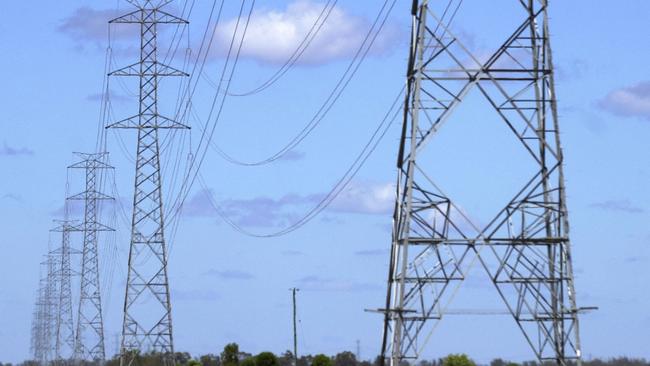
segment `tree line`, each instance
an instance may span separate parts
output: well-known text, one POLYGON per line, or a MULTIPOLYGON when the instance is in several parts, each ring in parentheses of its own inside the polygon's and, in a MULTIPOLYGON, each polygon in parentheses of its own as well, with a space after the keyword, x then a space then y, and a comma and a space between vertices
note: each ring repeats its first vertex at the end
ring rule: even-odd
MULTIPOLYGON (((220 354, 210 354, 194 357, 186 352, 178 352, 173 355, 177 366, 294 366, 294 362, 299 366, 381 366, 381 358, 377 357, 373 360, 359 360, 354 353, 347 351, 341 352, 333 356, 321 354, 300 356, 296 361, 292 352, 288 351, 278 355, 267 351, 255 355, 241 351, 237 343, 231 343, 226 345, 220 354)), ((479 365, 466 354, 452 354, 442 358, 431 360, 421 360, 414 363, 404 362, 399 366, 556 366, 553 362, 542 363, 535 361, 528 361, 521 363, 514 362, 498 358, 493 360, 487 365, 479 365)), ((583 360, 583 366, 650 366, 650 362, 641 358, 618 357, 605 360, 599 359, 583 360)), ((162 366, 165 355, 156 353, 135 353, 133 366, 162 366)), ((119 356, 115 356, 101 364, 97 362, 76 361, 66 360, 52 361, 49 365, 56 366, 120 366, 119 356)), ((38 361, 26 361, 18 364, 4 363, 0 362, 0 366, 42 366, 38 361)), ((569 366, 576 366, 572 361, 569 366)))

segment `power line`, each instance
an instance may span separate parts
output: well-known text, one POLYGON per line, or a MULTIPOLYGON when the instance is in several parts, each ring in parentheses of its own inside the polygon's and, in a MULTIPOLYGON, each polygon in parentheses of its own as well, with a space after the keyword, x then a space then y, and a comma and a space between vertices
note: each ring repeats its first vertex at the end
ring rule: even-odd
MULTIPOLYGON (((197 153, 192 156, 188 171, 190 172, 182 183, 181 194, 178 196, 174 206, 176 210, 172 216, 177 217, 180 211, 179 209, 187 197, 193 184, 196 179, 207 152, 207 145, 213 137, 216 127, 224 107, 226 96, 225 92, 219 103, 218 98, 220 93, 216 93, 213 99, 209 115, 206 121, 212 120, 214 114, 215 119, 209 132, 205 128, 202 132, 197 149, 197 153), (200 151, 203 145, 203 152, 200 151)), ((237 65, 243 44, 243 40, 245 37, 255 3, 253 0, 250 7, 239 44, 235 53, 235 57, 225 89, 229 90, 233 75, 237 65)), ((244 9, 245 1, 242 1, 242 5, 236 26, 232 37, 224 66, 222 70, 222 76, 219 83, 223 83, 224 77, 227 72, 239 27, 240 20, 244 9)))
POLYGON ((276 232, 261 234, 252 232, 246 229, 227 216, 224 211, 219 205, 208 188, 202 175, 199 172, 199 182, 204 191, 207 193, 208 201, 222 219, 235 230, 247 236, 262 238, 266 238, 282 236, 290 233, 302 227, 312 220, 335 200, 338 195, 344 191, 347 186, 360 170, 379 144, 388 131, 390 127, 399 114, 400 108, 396 108, 404 94, 405 87, 403 87, 400 92, 394 100, 390 108, 360 152, 343 175, 326 195, 311 209, 299 219, 287 227, 276 232))
MULTIPOLYGON (((245 161, 237 159, 226 152, 212 140, 209 140, 209 145, 225 160, 236 165, 247 166, 258 166, 267 164, 278 160, 301 143, 324 119, 332 108, 336 103, 363 63, 381 31, 385 25, 391 12, 394 7, 396 0, 391 1, 389 7, 389 0, 385 0, 372 25, 365 36, 363 41, 350 62, 332 90, 308 123, 286 144, 283 147, 267 158, 255 161, 245 161)), ((200 128, 206 128, 204 125, 200 128)))
MULTIPOLYGON (((323 7, 320 13, 308 32, 290 56, 279 69, 257 87, 241 92, 229 92, 228 95, 233 96, 249 96, 265 90, 276 82, 292 68, 309 47, 312 42, 316 37, 336 6, 338 0, 328 0, 323 7)), ((207 75, 203 74, 203 75, 213 86, 217 86, 207 75)))

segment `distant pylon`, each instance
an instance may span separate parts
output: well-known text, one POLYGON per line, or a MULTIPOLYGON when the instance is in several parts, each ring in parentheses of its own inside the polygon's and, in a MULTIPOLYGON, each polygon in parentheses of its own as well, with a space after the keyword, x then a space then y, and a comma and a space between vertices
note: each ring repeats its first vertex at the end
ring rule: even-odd
POLYGON ((112 124, 110 128, 136 129, 138 134, 131 238, 125 299, 121 351, 121 365, 129 365, 132 361, 131 356, 138 351, 151 351, 164 354, 167 362, 172 360, 174 351, 171 306, 167 268, 167 251, 165 238, 161 181, 159 139, 159 129, 184 129, 188 127, 158 113, 158 86, 160 77, 171 76, 189 76, 183 72, 158 62, 157 35, 159 24, 187 24, 187 22, 162 10, 172 0, 129 0, 137 9, 130 13, 112 20, 111 24, 139 24, 141 46, 139 62, 112 72, 109 76, 137 76, 140 82, 139 101, 139 114, 112 124))
POLYGON ((71 267, 71 257, 72 251, 70 243, 70 232, 74 231, 72 221, 66 220, 58 221, 58 226, 51 231, 61 233, 61 246, 52 252, 58 259, 56 273, 58 284, 58 299, 55 334, 55 360, 69 359, 74 357, 75 345, 75 335, 72 300, 72 291, 71 286, 73 271, 71 267))
POLYGON ((45 294, 46 290, 46 284, 41 274, 41 279, 39 279, 39 287, 37 291, 36 299, 34 307, 31 334, 31 347, 32 357, 34 361, 38 361, 41 365, 47 363, 47 351, 49 339, 46 329, 46 319, 47 315, 46 298, 45 294))
POLYGON ((30 351, 32 356, 32 360, 36 361, 40 360, 41 356, 42 348, 41 344, 42 340, 41 333, 42 333, 41 326, 42 328, 41 309, 42 289, 39 283, 39 287, 37 291, 36 299, 34 305, 34 309, 32 314, 31 335, 30 351))
MULTIPOLYGON (((578 309, 576 305, 563 171, 563 155, 560 142, 546 0, 530 0, 510 1, 520 12, 521 17, 511 35, 487 59, 475 54, 449 29, 449 20, 456 13, 444 7, 448 2, 414 0, 412 8, 412 40, 408 68, 408 87, 398 161, 397 193, 385 310, 382 358, 390 359, 390 366, 398 366, 401 361, 418 359, 436 323, 444 315, 445 307, 453 295, 452 286, 465 279, 468 258, 476 259, 484 269, 539 361, 566 365, 573 361, 580 363, 581 353, 578 326, 578 309), (471 89, 477 91, 484 101, 507 126, 529 157, 532 173, 526 173, 527 182, 521 190, 515 189, 511 200, 484 225, 475 224, 435 182, 441 172, 423 161, 421 157, 431 139, 445 123, 454 123, 455 112, 471 89)), ((461 3, 452 1, 452 9, 461 3)), ((493 19, 498 22, 500 17, 495 13, 493 19)))
POLYGON ((32 326, 32 350, 34 359, 44 365, 55 359, 55 341, 54 336, 56 325, 56 315, 58 302, 57 279, 56 272, 57 260, 57 256, 50 252, 45 256, 45 261, 40 264, 44 269, 41 276, 32 326))
POLYGON ((67 231, 81 231, 83 235, 82 262, 80 277, 80 292, 75 339, 75 359, 81 360, 100 361, 105 360, 105 352, 104 331, 99 273, 98 246, 98 232, 114 230, 99 222, 99 202, 103 200, 112 200, 113 198, 99 191, 101 187, 101 170, 113 168, 105 162, 106 153, 87 154, 83 153, 74 153, 83 160, 72 165, 69 169, 83 169, 85 173, 85 191, 67 198, 71 201, 84 201, 84 218, 82 224, 78 226, 67 225, 67 231))

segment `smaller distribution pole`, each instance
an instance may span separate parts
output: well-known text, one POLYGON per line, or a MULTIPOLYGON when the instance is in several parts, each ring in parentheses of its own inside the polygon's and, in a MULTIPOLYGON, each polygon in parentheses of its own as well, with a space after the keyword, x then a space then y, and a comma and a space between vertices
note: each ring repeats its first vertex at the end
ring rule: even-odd
POLYGON ((297 310, 296 293, 300 290, 297 288, 291 288, 292 293, 293 309, 293 338, 294 346, 293 350, 294 358, 294 366, 297 366, 298 359, 297 346, 297 310))
POLYGON ((357 361, 359 361, 361 360, 360 353, 361 352, 360 348, 360 340, 357 339, 356 342, 356 355, 357 361))

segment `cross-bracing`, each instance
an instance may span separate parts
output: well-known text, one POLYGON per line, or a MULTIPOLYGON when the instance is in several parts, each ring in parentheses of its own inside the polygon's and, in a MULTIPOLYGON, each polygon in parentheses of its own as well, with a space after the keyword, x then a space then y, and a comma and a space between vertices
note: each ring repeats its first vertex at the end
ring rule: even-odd
POLYGON ((137 10, 112 20, 111 24, 137 24, 140 29, 140 60, 136 63, 112 72, 111 77, 135 76, 139 78, 139 114, 112 124, 109 128, 136 129, 138 136, 136 159, 132 222, 121 346, 121 365, 130 365, 137 351, 153 351, 163 354, 166 362, 173 363, 174 352, 170 295, 167 269, 167 245, 165 237, 165 224, 162 197, 162 184, 159 139, 160 129, 184 129, 188 127, 158 113, 158 85, 160 76, 187 76, 187 74, 159 62, 157 40, 158 24, 186 24, 187 22, 162 10, 170 1, 130 0, 137 10))
POLYGON ((548 2, 544 0, 510 1, 519 10, 520 20, 508 38, 487 57, 479 57, 450 29, 450 22, 461 3, 450 1, 455 6, 439 9, 443 2, 415 0, 412 9, 412 42, 408 68, 408 86, 402 135, 399 149, 397 194, 386 302, 382 354, 394 366, 420 357, 437 322, 441 319, 457 285, 465 279, 470 264, 476 262, 483 268, 538 359, 564 365, 570 360, 581 361, 577 308, 574 288, 563 170, 563 154, 561 149, 554 82, 554 75, 548 25, 548 2), (477 91, 526 151, 534 171, 527 180, 486 224, 480 226, 434 181, 441 173, 420 159, 431 139, 445 123, 454 123, 455 111, 470 91, 477 91))

